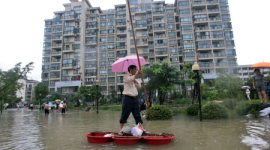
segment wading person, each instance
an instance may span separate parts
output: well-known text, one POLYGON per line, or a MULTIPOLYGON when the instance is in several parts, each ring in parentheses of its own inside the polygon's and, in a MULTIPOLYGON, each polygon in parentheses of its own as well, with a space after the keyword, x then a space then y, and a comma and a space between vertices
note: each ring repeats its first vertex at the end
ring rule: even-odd
POLYGON ((49 116, 49 102, 47 102, 44 107, 45 109, 45 115, 48 114, 49 116))
POLYGON ((260 75, 260 70, 258 69, 256 69, 254 70, 255 74, 253 77, 253 88, 257 90, 261 103, 262 104, 263 104, 262 95, 263 94, 265 102, 266 104, 267 102, 267 98, 265 90, 266 90, 264 83, 265 78, 264 77, 261 73, 260 75))
POLYGON ((33 111, 33 104, 31 102, 30 107, 31 111, 33 111))
POLYGON ((137 125, 140 123, 139 129, 140 127, 143 131, 143 134, 150 134, 150 133, 144 130, 143 127, 143 122, 141 118, 140 111, 140 107, 138 93, 137 88, 139 88, 141 87, 141 83, 139 83, 136 79, 141 73, 142 75, 142 71, 140 69, 137 73, 137 67, 134 65, 130 65, 128 68, 128 74, 124 75, 124 80, 123 78, 124 84, 124 88, 123 95, 124 93, 124 98, 122 106, 122 112, 120 120, 120 130, 118 134, 121 136, 123 133, 122 129, 125 123, 127 123, 127 120, 131 112, 132 112, 133 116, 137 125))
POLYGON ((66 107, 67 107, 66 102, 64 102, 62 108, 62 114, 65 113, 66 107))
POLYGON ((248 100, 252 100, 250 98, 250 90, 248 89, 246 89, 246 93, 248 100))

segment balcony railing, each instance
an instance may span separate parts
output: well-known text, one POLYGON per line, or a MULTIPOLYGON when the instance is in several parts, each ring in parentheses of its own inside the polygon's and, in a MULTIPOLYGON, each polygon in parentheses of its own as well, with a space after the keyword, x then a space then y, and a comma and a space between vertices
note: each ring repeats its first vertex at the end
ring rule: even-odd
POLYGON ((201 1, 196 1, 198 2, 194 2, 193 1, 192 6, 202 5, 207 4, 205 2, 201 1))
POLYGON ((211 45, 199 45, 198 48, 199 49, 211 48, 211 45))
POLYGON ((166 35, 164 34, 162 35, 156 35, 153 37, 158 38, 166 38, 166 35))
POLYGON ((58 43, 60 44, 54 44, 51 46, 56 47, 62 46, 62 43, 58 43))
POLYGON ((208 11, 204 10, 194 10, 193 12, 194 14, 199 13, 206 13, 208 11))
POLYGON ((197 36, 196 39, 209 39, 211 37, 209 36, 197 36))
POLYGON ((167 51, 163 51, 161 52, 155 52, 156 55, 167 55, 167 51))
POLYGON ((158 20, 153 20, 154 23, 164 22, 164 19, 156 19, 158 20))
POLYGON ((156 43, 155 46, 167 46, 167 43, 156 43))
POLYGON ((117 41, 126 41, 128 39, 126 38, 117 38, 117 41))
POLYGON ((227 55, 224 53, 214 53, 214 56, 217 57, 225 57, 227 55))
POLYGON ((216 1, 206 1, 208 5, 209 4, 218 4, 218 2, 216 1))
POLYGON ((224 36, 222 35, 212 35, 212 38, 224 38, 224 36))
POLYGON ((208 12, 219 12, 219 9, 208 9, 208 12))
POLYGON ((93 40, 89 41, 86 41, 86 44, 96 44, 97 42, 97 40, 93 40))
POLYGON ((226 46, 223 44, 213 44, 214 49, 215 48, 224 47, 226 46))
POLYGON ((203 22, 209 20, 206 18, 198 18, 194 19, 194 22, 203 22))
POLYGON ((211 63, 199 63, 199 66, 203 68, 206 67, 213 67, 213 64, 211 63))
POLYGON ((137 45, 144 45, 149 43, 146 41, 137 41, 137 45))
POLYGON ((209 17, 210 22, 211 21, 220 20, 222 19, 219 17, 209 17))
POLYGON ((61 59, 52 59, 51 62, 61 62, 61 59))
POLYGON ((126 22, 118 22, 117 21, 116 26, 119 26, 126 25, 126 22))
POLYGON ((117 30, 117 33, 126 33, 126 30, 117 30))
POLYGON ((213 57, 213 55, 209 53, 205 54, 198 54, 198 58, 209 58, 213 57))
POLYGON ((165 30, 165 27, 154 27, 154 30, 165 30))
POLYGON ((215 66, 222 67, 223 66, 227 66, 228 65, 227 62, 224 62, 220 63, 215 63, 215 66))
POLYGON ((116 46, 116 49, 126 49, 128 47, 124 46, 116 46))

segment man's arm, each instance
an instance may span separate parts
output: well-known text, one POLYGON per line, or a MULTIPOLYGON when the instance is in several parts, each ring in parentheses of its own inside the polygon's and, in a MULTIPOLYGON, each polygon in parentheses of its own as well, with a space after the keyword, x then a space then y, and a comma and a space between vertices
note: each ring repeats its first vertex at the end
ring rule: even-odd
POLYGON ((141 83, 139 82, 135 79, 134 81, 136 89, 137 88, 141 88, 141 83))

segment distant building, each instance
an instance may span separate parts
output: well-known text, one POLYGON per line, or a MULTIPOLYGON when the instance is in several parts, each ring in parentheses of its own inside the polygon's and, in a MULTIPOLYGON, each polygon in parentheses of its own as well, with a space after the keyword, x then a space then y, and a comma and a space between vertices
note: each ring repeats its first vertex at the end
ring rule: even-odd
POLYGON ((35 86, 39 83, 39 81, 33 80, 29 80, 19 79, 18 81, 19 83, 23 83, 23 88, 22 88, 16 92, 16 97, 22 97, 22 101, 26 101, 30 102, 33 101, 34 95, 34 90, 35 86))
MULTIPOLYGON (((240 65, 238 66, 239 70, 239 76, 242 80, 246 81, 253 76, 254 76, 254 68, 251 68, 252 65, 240 65)), ((265 69, 260 69, 261 73, 265 76, 269 76, 270 69, 268 68, 263 68, 265 69)))

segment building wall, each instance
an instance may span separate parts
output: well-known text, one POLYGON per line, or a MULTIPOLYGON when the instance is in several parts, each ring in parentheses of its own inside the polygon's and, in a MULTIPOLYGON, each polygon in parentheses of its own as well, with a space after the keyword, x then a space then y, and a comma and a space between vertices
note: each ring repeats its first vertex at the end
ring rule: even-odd
MULTIPOLYGON (((88 0, 77 1, 73 0, 69 3, 64 5, 66 11, 54 12, 55 17, 52 19, 45 20, 45 24, 42 77, 42 82, 48 83, 50 91, 55 91, 55 83, 60 82, 73 82, 81 81, 81 84, 89 87, 95 84, 97 78, 101 83, 102 93, 106 94, 113 89, 117 89, 117 85, 123 85, 123 73, 113 73, 110 66, 116 59, 129 55, 135 55, 135 50, 131 28, 131 21, 126 4, 115 5, 115 9, 106 10, 102 10, 98 7, 93 7, 88 0)), ((216 78, 219 68, 224 68, 229 72, 238 75, 236 54, 235 50, 227 0, 221 0, 217 1, 211 0, 194 1, 188 0, 176 0, 174 4, 167 4, 163 1, 139 0, 138 1, 130 0, 135 33, 139 55, 144 57, 148 66, 155 62, 169 61, 170 65, 177 66, 178 70, 183 69, 183 64, 189 62, 198 62, 205 77, 210 78, 216 78)), ((60 87, 56 89, 64 94, 69 94, 78 91, 78 86, 70 86, 71 87, 60 87)))
POLYGON ((16 97, 19 97, 17 98, 22 97, 22 101, 25 101, 25 94, 26 88, 25 90, 26 80, 22 79, 19 79, 18 82, 23 84, 23 88, 22 88, 16 92, 16 97))

